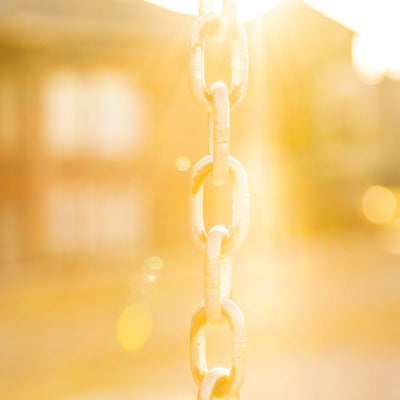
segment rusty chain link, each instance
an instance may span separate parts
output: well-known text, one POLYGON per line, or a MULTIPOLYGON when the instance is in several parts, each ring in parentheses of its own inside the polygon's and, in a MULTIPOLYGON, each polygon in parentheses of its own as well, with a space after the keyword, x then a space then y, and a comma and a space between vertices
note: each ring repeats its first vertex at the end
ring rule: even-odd
POLYGON ((210 118, 209 141, 211 154, 203 158, 193 167, 190 186, 189 215, 189 223, 192 239, 197 246, 205 250, 204 289, 204 298, 195 311, 192 319, 190 339, 190 353, 192 374, 198 386, 198 400, 212 400, 216 398, 232 400, 239 400, 239 392, 244 380, 246 359, 246 333, 243 315, 236 303, 229 299, 231 293, 232 265, 231 254, 241 246, 247 235, 249 220, 249 198, 247 176, 240 162, 230 155, 229 147, 230 139, 230 111, 241 102, 247 89, 248 73, 248 55, 246 34, 242 25, 236 18, 236 0, 224 0, 222 12, 217 15, 214 0, 199 0, 199 16, 191 29, 189 59, 189 81, 194 98, 208 111, 210 118), (222 185, 231 179, 233 187, 232 220, 231 225, 216 225, 206 232, 204 223, 203 204, 204 182, 209 174, 214 185, 222 185), (222 82, 216 82, 208 89, 205 82, 204 50, 206 39, 217 35, 229 38, 232 46, 231 65, 231 82, 229 86, 222 82), (215 324, 224 319, 229 325, 232 335, 232 352, 230 369, 219 367, 208 370, 206 352, 206 324, 215 324))

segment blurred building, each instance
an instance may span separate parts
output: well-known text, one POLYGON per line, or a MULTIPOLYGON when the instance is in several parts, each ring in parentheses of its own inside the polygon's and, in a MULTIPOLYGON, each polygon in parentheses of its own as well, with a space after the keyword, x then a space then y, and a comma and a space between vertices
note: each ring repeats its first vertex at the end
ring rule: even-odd
MULTIPOLYGON (((46 1, 17 3, 10 1, 2 3, 0 30, 1 39, 0 120, 2 180, 1 220, 3 257, 22 256, 24 252, 61 251, 98 251, 105 248, 130 248, 151 243, 155 230, 154 191, 163 181, 163 149, 158 138, 162 104, 169 100, 175 66, 185 51, 182 43, 178 50, 174 44, 187 30, 187 19, 142 2, 124 3, 105 1, 87 2, 83 4, 46 1)), ((163 133, 171 136, 171 130, 163 133)))
MULTIPOLYGON (((67 4, 42 0, 35 2, 4 2, 0 27, 2 63, 0 85, 1 152, 3 197, 1 207, 4 254, 35 249, 77 251, 179 241, 186 235, 185 218, 187 176, 176 170, 175 161, 182 154, 194 162, 206 153, 207 121, 203 111, 191 99, 187 83, 186 52, 189 28, 193 18, 175 14, 140 1, 126 2, 101 1, 67 4)), ((389 152, 394 149, 397 115, 390 108, 399 85, 387 81, 378 86, 364 85, 351 66, 352 32, 299 1, 281 3, 248 26, 251 61, 249 93, 244 103, 233 115, 232 153, 248 160, 251 186, 260 186, 259 197, 253 196, 261 232, 277 233, 301 232, 320 227, 332 227, 360 222, 360 196, 369 182, 380 181, 380 172, 387 177, 392 173, 379 167, 390 156, 395 171, 397 158, 389 152)), ((213 61, 208 66, 217 78, 223 61, 213 61)))
MULTIPOLYGON (((253 76, 259 77, 265 71, 264 86, 266 101, 263 114, 270 125, 265 135, 265 145, 274 147, 280 161, 276 190, 280 197, 277 221, 284 221, 289 231, 303 232, 312 229, 360 224, 360 199, 367 183, 374 180, 379 156, 377 148, 381 140, 380 125, 379 88, 362 83, 353 67, 351 53, 353 32, 300 2, 282 2, 256 22, 260 27, 257 32, 258 40, 263 42, 263 47, 256 47, 253 56, 255 72, 253 76)), ((255 47, 257 42, 255 35, 250 35, 250 43, 255 47)))
MULTIPOLYGON (((190 371, 183 378, 177 365, 186 355, 186 336, 193 303, 201 297, 201 269, 193 261, 186 217, 190 165, 208 153, 208 122, 206 113, 191 97, 187 73, 187 46, 192 17, 176 14, 141 1, 88 0, 82 1, 27 0, 2 0, 0 7, 0 253, 2 270, 1 295, 3 306, 1 352, 6 378, 0 389, 4 399, 53 399, 92 388, 165 384, 192 393, 190 371), (116 340, 115 324, 122 307, 147 295, 155 316, 153 340, 143 353, 126 354, 116 340), (158 268, 168 265, 160 282, 161 301, 156 283, 143 273, 155 254, 158 268)), ((249 243, 253 252, 234 273, 239 292, 260 371, 251 375, 254 382, 265 383, 266 360, 272 355, 285 358, 278 366, 269 387, 276 394, 303 390, 304 398, 323 398, 312 391, 322 363, 303 359, 296 353, 306 348, 316 352, 342 346, 371 349, 398 344, 398 289, 396 284, 398 261, 392 254, 381 254, 373 235, 346 242, 343 235, 366 224, 360 208, 365 190, 372 184, 399 186, 398 132, 400 117, 397 111, 400 83, 389 80, 369 86, 358 77, 350 61, 353 32, 298 1, 284 1, 256 20, 246 24, 250 55, 249 91, 244 101, 231 115, 231 154, 242 161, 249 175, 252 219, 249 243), (329 229, 343 228, 328 244, 320 240, 329 229), (290 240, 317 232, 305 252, 305 242, 290 240), (301 380, 304 365, 310 365, 309 385, 301 380), (291 371, 299 380, 299 387, 289 384, 291 371), (346 250, 355 244, 353 253, 346 250)), ((334 359, 332 369, 348 386, 348 400, 393 398, 365 393, 363 365, 357 382, 345 373, 360 365, 347 354, 334 359), (354 388, 362 395, 350 397, 354 388)), ((205 192, 206 225, 230 219, 230 189, 208 186, 205 192)), ((224 78, 230 51, 211 41, 207 54, 207 81, 224 78)), ((396 362, 395 355, 381 361, 381 386, 391 390, 396 362)), ((333 393, 322 378, 318 393, 333 393)), ((256 384, 246 394, 259 394, 256 384)), ((295 398, 293 394, 274 398, 295 398)))

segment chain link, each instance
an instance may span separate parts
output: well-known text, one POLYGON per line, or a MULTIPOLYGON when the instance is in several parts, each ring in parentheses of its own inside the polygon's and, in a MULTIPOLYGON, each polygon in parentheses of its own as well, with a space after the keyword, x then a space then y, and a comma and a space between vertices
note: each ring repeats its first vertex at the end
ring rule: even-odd
POLYGON ((194 97, 208 111, 210 118, 210 129, 209 133, 210 155, 203 158, 193 167, 190 186, 189 213, 189 223, 192 239, 197 246, 205 250, 204 289, 205 300, 199 304, 193 315, 190 336, 190 354, 192 374, 198 386, 198 400, 211 400, 217 398, 231 400, 239 400, 239 392, 244 380, 246 360, 246 332, 244 319, 240 308, 230 299, 232 284, 232 253, 240 247, 247 236, 249 221, 249 193, 246 173, 240 162, 230 155, 230 111, 240 103, 247 89, 248 73, 248 55, 246 34, 242 25, 236 18, 236 0, 224 0, 221 14, 217 15, 214 0, 199 0, 199 17, 192 27, 190 39, 189 64, 190 87, 194 97), (206 232, 204 223, 203 206, 204 182, 210 173, 213 185, 222 185, 231 180, 233 187, 232 222, 229 226, 217 225, 206 232), (232 48, 231 69, 231 82, 229 86, 222 82, 215 82, 208 90, 205 77, 204 51, 206 39, 211 35, 230 40, 232 48), (206 324, 215 324, 224 319, 229 325, 232 334, 231 359, 231 369, 219 367, 208 370, 206 351, 206 324))
POLYGON ((217 82, 212 85, 211 89, 213 110, 212 115, 212 130, 210 130, 210 137, 212 137, 212 148, 209 150, 213 157, 212 183, 216 185, 222 185, 226 182, 229 175, 229 152, 230 130, 230 118, 229 95, 227 86, 222 82, 217 82))
MULTIPOLYGON (((199 389, 198 396, 197 400, 212 400, 217 392, 223 390, 220 387, 227 384, 229 376, 229 370, 220 366, 209 371, 201 383, 199 389)), ((235 394, 228 398, 231 400, 239 400, 239 394, 235 394)))
MULTIPOLYGON (((196 100, 210 112, 212 112, 212 96, 210 91, 206 86, 204 58, 205 41, 207 37, 217 34, 221 27, 221 18, 218 14, 212 13, 207 13, 198 18, 193 25, 191 32, 189 58, 189 66, 190 72, 189 77, 192 93, 196 100)), ((239 21, 235 21, 231 39, 232 45, 231 74, 232 75, 229 92, 230 108, 233 109, 238 106, 247 91, 248 79, 248 54, 246 34, 242 25, 239 21)))
MULTIPOLYGON (((216 393, 216 397, 227 397, 238 392, 244 380, 246 361, 246 346, 247 342, 244 318, 240 309, 235 302, 225 297, 222 301, 222 315, 228 322, 232 335, 232 344, 231 367, 227 385, 225 385, 223 393, 216 393)), ((206 337, 205 330, 208 322, 205 310, 204 302, 201 302, 195 311, 192 319, 190 341, 190 350, 192 373, 195 380, 199 386, 208 372, 206 352, 206 337)))
POLYGON ((222 316, 221 306, 223 294, 222 284, 225 283, 231 286, 231 276, 222 276, 224 266, 226 269, 230 268, 228 255, 222 253, 222 244, 223 240, 229 237, 229 233, 225 226, 220 225, 212 227, 207 237, 206 254, 206 258, 204 275, 205 293, 204 291, 205 304, 205 308, 207 320, 211 323, 215 323, 221 320, 222 316))
MULTIPOLYGON (((249 206, 250 202, 246 172, 238 160, 231 156, 229 158, 229 171, 233 184, 232 224, 227 227, 229 234, 229 238, 225 243, 223 247, 225 252, 232 252, 238 249, 243 243, 247 236, 249 220, 249 206)), ((207 234, 204 226, 203 207, 204 182, 207 175, 211 173, 213 166, 213 159, 210 155, 203 158, 193 167, 190 187, 189 210, 189 221, 190 231, 194 242, 199 248, 204 248, 207 238, 207 234)))

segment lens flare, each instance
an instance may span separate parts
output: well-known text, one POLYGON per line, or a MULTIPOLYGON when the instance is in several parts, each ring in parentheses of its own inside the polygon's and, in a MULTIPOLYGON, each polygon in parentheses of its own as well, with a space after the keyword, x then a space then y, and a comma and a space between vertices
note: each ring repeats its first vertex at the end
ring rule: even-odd
POLYGON ((123 310, 119 318, 118 325, 118 338, 121 345, 126 351, 136 351, 144 346, 151 334, 153 322, 153 315, 149 307, 143 304, 132 304, 123 310))
POLYGON ((176 161, 176 167, 178 170, 183 172, 189 170, 191 166, 191 162, 189 158, 185 156, 180 156, 176 161))
POLYGON ((152 256, 147 259, 147 265, 152 269, 157 270, 157 271, 162 269, 163 265, 163 260, 158 256, 152 256))
POLYGON ((368 189, 363 198, 362 207, 364 214, 368 220, 372 222, 377 224, 381 224, 389 222, 394 218, 397 208, 397 200, 395 196, 392 191, 385 187, 381 186, 373 186, 368 189))

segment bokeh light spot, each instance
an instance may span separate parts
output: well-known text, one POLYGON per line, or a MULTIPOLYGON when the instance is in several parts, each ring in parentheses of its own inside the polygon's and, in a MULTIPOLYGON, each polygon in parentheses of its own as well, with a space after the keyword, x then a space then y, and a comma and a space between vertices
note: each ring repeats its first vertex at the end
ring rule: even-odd
POLYGON ((147 259, 147 263, 148 267, 154 270, 158 271, 162 269, 163 265, 163 260, 158 256, 152 256, 147 259))
POLYGON ((381 186, 373 186, 368 189, 363 198, 362 207, 364 214, 368 220, 372 222, 377 224, 386 223, 391 221, 395 215, 397 208, 397 200, 395 196, 392 191, 385 187, 381 186))
POLYGON ((153 322, 153 316, 151 310, 145 304, 132 304, 123 310, 118 321, 118 338, 121 345, 126 351, 136 351, 143 347, 151 334, 153 322))
POLYGON ((151 270, 147 267, 145 272, 135 275, 130 282, 130 298, 133 302, 140 301, 147 301, 153 299, 157 297, 159 293, 159 289, 156 281, 159 275, 159 271, 151 270))
POLYGON ((191 162, 189 158, 185 156, 181 156, 177 158, 176 163, 176 168, 180 171, 184 171, 182 172, 189 170, 191 166, 191 162))

